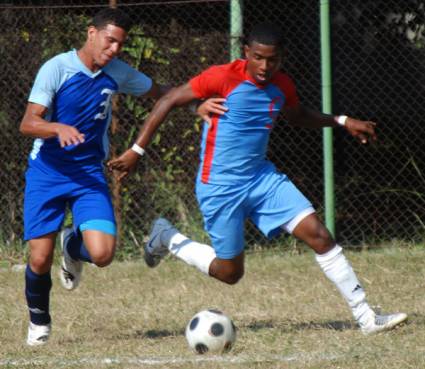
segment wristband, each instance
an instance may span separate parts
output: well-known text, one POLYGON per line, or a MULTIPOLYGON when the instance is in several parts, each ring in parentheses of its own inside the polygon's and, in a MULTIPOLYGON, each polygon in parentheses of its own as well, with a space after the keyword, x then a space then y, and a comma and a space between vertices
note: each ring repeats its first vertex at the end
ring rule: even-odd
POLYGON ((143 156, 145 152, 145 151, 142 147, 137 144, 133 144, 133 146, 131 148, 132 150, 141 156, 143 156))
POLYGON ((339 125, 344 126, 345 126, 346 121, 348 117, 349 116, 343 115, 339 115, 341 116, 337 116, 336 115, 335 120, 339 125))

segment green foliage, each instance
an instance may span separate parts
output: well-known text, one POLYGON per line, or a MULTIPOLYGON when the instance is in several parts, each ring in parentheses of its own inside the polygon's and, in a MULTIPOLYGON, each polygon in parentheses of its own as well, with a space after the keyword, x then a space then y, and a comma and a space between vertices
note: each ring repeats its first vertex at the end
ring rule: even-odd
MULTIPOLYGON (((130 30, 129 35, 129 39, 126 44, 123 48, 123 51, 126 52, 131 59, 131 63, 136 69, 140 69, 143 61, 153 62, 160 65, 169 65, 170 61, 165 57, 163 52, 160 47, 157 40, 151 37, 145 35, 145 33, 143 29, 140 25, 136 25, 130 30)), ((178 49, 174 49, 175 52, 178 49)))
MULTIPOLYGON (((46 60, 59 53, 65 52, 72 48, 77 48, 81 47, 86 37, 86 31, 90 18, 82 14, 78 15, 71 14, 63 17, 55 17, 51 22, 46 24, 42 31, 41 46, 42 56, 42 60, 46 60)), ((30 35, 28 37, 24 31, 23 37, 30 40, 30 35)))

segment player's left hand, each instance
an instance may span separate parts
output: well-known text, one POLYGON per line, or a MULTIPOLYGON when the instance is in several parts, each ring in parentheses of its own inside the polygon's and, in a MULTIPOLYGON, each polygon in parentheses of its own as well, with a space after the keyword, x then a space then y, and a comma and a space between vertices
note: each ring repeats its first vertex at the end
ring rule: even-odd
POLYGON ((200 105, 198 106, 197 110, 197 114, 206 122, 210 125, 212 124, 210 114, 214 114, 223 115, 228 109, 227 107, 222 104, 227 100, 224 98, 209 98, 200 105))
POLYGON ((127 176, 130 172, 134 171, 137 165, 140 155, 134 151, 128 148, 122 155, 117 158, 110 160, 107 165, 109 171, 117 171, 119 172, 117 180, 120 181, 127 176))
POLYGON ((345 127, 349 133, 361 143, 364 144, 377 140, 377 136, 375 131, 376 123, 371 121, 363 121, 348 117, 345 123, 345 127))

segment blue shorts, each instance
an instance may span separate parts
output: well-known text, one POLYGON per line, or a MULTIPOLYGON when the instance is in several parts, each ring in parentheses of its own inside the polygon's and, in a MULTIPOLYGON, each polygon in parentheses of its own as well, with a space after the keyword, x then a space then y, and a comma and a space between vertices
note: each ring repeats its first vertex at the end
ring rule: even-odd
POLYGON ((249 219, 269 238, 275 236, 281 232, 284 225, 302 213, 308 214, 314 211, 310 202, 284 174, 279 173, 272 167, 267 167, 264 171, 260 172, 254 179, 242 185, 219 185, 205 184, 198 180, 196 187, 196 195, 204 220, 204 226, 210 237, 217 256, 222 259, 230 259, 240 254, 244 249, 244 236, 245 220, 249 219))
POLYGON ((59 231, 63 223, 67 205, 70 209, 73 217, 74 228, 78 229, 81 224, 94 220, 104 220, 115 224, 115 218, 108 186, 101 167, 96 168, 86 173, 81 173, 77 176, 71 176, 55 171, 48 172, 36 167, 29 167, 26 173, 26 184, 24 202, 24 236, 25 240, 37 238, 50 233, 59 231))

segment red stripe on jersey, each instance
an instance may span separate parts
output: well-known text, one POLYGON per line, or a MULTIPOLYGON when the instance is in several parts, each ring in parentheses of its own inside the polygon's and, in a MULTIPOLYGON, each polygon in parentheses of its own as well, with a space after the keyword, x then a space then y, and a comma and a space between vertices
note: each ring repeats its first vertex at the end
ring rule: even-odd
POLYGON ((219 118, 218 115, 213 115, 212 120, 211 127, 209 127, 206 139, 206 143, 205 147, 203 164, 202 169, 201 181, 204 183, 208 183, 209 178, 211 171, 212 162, 214 153, 218 123, 219 118))

